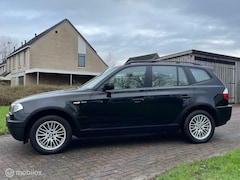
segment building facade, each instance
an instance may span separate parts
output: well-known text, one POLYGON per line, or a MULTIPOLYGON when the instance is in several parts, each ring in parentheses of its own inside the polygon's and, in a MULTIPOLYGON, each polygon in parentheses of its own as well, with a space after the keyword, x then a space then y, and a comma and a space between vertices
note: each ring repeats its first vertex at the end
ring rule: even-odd
POLYGON ((6 72, 11 72, 11 86, 24 85, 55 84, 53 85, 66 85, 81 84, 95 76, 106 70, 108 66, 100 57, 90 44, 86 40, 71 23, 69 20, 65 19, 62 21, 38 35, 36 33, 34 38, 27 42, 23 43, 21 47, 17 49, 7 57, 6 64, 6 72))

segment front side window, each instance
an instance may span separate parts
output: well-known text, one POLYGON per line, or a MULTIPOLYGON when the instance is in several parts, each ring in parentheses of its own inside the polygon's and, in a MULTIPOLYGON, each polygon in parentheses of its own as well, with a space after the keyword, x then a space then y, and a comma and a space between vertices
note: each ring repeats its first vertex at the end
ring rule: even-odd
POLYGON ((137 67, 129 67, 125 69, 122 70, 109 79, 108 82, 113 84, 115 90, 128 89, 143 88, 145 79, 146 67, 144 66, 139 66, 137 67))

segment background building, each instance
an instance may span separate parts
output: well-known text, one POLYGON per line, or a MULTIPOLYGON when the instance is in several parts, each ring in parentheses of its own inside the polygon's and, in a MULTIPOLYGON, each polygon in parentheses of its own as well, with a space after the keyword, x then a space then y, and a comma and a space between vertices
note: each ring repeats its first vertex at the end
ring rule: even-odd
POLYGON ((240 90, 240 58, 229 56, 212 53, 195 50, 188 50, 190 51, 186 51, 161 57, 160 60, 170 61, 181 62, 186 62, 200 64, 206 66, 212 67, 217 75, 224 83, 228 89, 229 93, 229 99, 230 103, 240 103, 240 94, 239 96, 240 90))
POLYGON ((11 86, 24 85, 34 85, 45 84, 64 85, 81 84, 95 76, 106 70, 108 66, 100 57, 90 44, 86 40, 71 23, 69 20, 65 19, 38 35, 36 33, 34 38, 27 42, 22 43, 21 47, 17 49, 7 57, 5 71, 11 75, 11 86))

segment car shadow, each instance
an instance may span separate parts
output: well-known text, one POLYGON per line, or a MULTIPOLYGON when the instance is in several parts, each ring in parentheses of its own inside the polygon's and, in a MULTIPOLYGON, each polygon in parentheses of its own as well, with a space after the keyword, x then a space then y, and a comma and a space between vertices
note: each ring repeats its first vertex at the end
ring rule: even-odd
POLYGON ((102 147, 123 146, 134 145, 138 144, 142 145, 146 144, 163 143, 170 142, 168 143, 176 142, 180 142, 185 143, 185 140, 181 133, 177 132, 175 133, 154 134, 140 135, 119 136, 109 137, 102 137, 96 138, 98 137, 90 138, 79 138, 73 137, 72 141, 68 149, 68 151, 70 151, 76 149, 80 149, 95 148, 102 147))

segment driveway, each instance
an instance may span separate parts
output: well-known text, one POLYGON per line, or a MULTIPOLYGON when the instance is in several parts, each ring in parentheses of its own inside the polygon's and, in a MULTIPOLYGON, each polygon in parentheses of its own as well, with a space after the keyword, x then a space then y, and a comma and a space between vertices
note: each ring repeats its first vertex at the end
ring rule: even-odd
POLYGON ((24 145, 20 142, 15 140, 9 135, 4 135, 0 137, 0 175, 1 179, 9 179, 6 177, 11 177, 11 179, 61 179, 65 180, 69 179, 100 180, 112 180, 116 179, 127 180, 137 180, 148 179, 173 167, 178 164, 220 155, 232 150, 240 147, 240 106, 234 106, 232 117, 228 124, 221 127, 216 128, 215 134, 210 142, 203 144, 191 144, 185 141, 180 134, 170 134, 138 137, 80 140, 74 139, 70 147, 65 153, 45 156, 41 155, 34 151, 29 143, 24 145))

